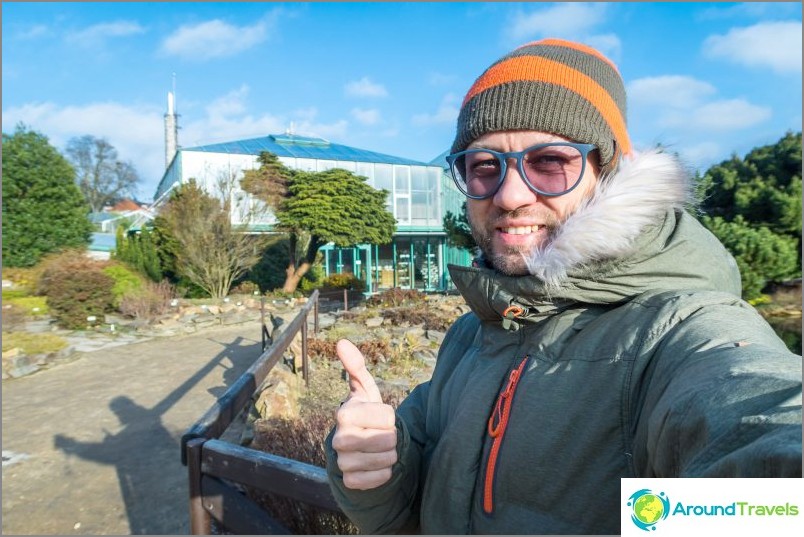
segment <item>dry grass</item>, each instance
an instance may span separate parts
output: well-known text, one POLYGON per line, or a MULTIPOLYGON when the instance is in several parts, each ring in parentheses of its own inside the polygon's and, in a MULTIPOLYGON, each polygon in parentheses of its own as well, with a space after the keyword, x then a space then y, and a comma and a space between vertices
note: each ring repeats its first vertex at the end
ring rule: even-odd
MULTIPOLYGON (((349 389, 336 362, 319 358, 314 361, 315 368, 310 374, 310 387, 300 399, 300 418, 293 420, 273 418, 257 420, 254 425, 254 438, 250 448, 321 467, 326 465, 324 446, 325 439, 335 424, 335 414, 340 402, 348 395, 349 389)), ((317 535, 321 534, 336 535, 355 535, 359 531, 343 514, 329 512, 279 495, 251 489, 246 492, 275 519, 295 534, 317 535)), ((396 408, 404 398, 405 393, 385 389, 382 400, 396 408)))
POLYGON ((4 332, 2 334, 2 352, 15 348, 20 348, 27 355, 45 354, 59 351, 67 347, 68 343, 65 339, 53 334, 49 334, 22 332, 4 332))

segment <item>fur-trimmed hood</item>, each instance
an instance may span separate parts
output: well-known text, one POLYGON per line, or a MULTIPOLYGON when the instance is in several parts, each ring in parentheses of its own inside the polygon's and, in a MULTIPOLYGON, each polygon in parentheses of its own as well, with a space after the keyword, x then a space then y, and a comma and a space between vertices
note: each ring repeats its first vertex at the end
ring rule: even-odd
POLYGON ((717 239, 686 211, 693 203, 693 186, 691 177, 674 156, 657 151, 648 151, 623 159, 616 173, 599 181, 594 192, 560 227, 550 242, 532 254, 526 262, 532 276, 510 277, 483 266, 470 268, 450 266, 453 280, 469 302, 481 302, 480 310, 491 308, 498 313, 513 302, 541 309, 551 310, 567 302, 607 303, 622 302, 648 290, 693 289, 718 290, 740 295, 740 277, 734 260, 717 239))

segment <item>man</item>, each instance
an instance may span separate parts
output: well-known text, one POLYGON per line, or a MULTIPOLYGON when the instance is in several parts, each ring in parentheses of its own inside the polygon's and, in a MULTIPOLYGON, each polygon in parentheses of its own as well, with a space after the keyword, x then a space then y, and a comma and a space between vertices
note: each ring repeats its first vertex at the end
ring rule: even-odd
POLYGON ((653 150, 638 155, 631 147, 625 123, 626 93, 616 66, 597 51, 578 43, 549 39, 522 46, 492 65, 478 78, 463 101, 449 163, 457 185, 467 196, 468 219, 483 255, 473 268, 450 267, 451 277, 473 311, 458 320, 445 337, 431 381, 418 386, 395 412, 383 400, 357 349, 347 341, 338 342, 338 354, 350 376, 351 394, 338 411, 336 426, 327 441, 328 471, 336 500, 364 533, 620 534, 620 477, 801 477, 801 357, 790 353, 766 322, 742 299, 739 273, 732 257, 687 211, 693 188, 681 166, 669 155, 653 150))

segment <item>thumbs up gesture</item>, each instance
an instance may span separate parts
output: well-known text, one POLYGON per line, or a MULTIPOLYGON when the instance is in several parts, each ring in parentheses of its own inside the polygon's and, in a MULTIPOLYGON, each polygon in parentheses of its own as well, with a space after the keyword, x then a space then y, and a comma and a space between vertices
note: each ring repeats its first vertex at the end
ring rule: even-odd
POLYGON ((338 455, 337 463, 343 474, 343 482, 347 488, 364 490, 376 488, 391 479, 391 469, 397 458, 396 446, 397 438, 395 423, 395 412, 391 406, 383 403, 381 395, 374 379, 365 366, 365 359, 355 345, 346 340, 339 340, 336 347, 338 356, 349 376, 350 394, 338 410, 336 417, 336 430, 331 444, 338 455))

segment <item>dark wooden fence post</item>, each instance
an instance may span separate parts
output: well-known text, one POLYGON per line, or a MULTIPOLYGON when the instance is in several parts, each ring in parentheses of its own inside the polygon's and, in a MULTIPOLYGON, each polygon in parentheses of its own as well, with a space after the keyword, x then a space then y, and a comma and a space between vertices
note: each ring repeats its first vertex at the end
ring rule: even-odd
POLYGON ((189 441, 186 445, 187 463, 189 475, 189 487, 190 517, 191 533, 195 535, 211 535, 211 518, 203 504, 203 496, 201 484, 202 474, 201 467, 202 447, 206 440, 203 438, 196 438, 189 441))
POLYGON ((309 389, 309 373, 308 350, 307 338, 308 330, 307 323, 309 315, 305 314, 304 321, 301 326, 301 345, 303 374, 303 378, 305 382, 305 386, 309 389))
POLYGON ((263 353, 265 351, 266 347, 267 340, 270 335, 268 332, 265 322, 265 297, 261 296, 260 308, 261 330, 261 339, 262 343, 261 348, 263 353))
POLYGON ((315 293, 314 312, 314 336, 317 337, 319 330, 319 296, 317 292, 315 293))

